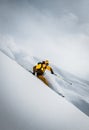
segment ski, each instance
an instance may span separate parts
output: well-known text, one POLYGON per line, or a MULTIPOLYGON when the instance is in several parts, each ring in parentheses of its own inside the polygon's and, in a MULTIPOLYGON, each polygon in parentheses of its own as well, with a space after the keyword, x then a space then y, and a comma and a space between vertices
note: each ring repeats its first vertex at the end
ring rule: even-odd
POLYGON ((59 96, 60 95, 62 97, 66 97, 62 94, 63 93, 57 92, 59 96))

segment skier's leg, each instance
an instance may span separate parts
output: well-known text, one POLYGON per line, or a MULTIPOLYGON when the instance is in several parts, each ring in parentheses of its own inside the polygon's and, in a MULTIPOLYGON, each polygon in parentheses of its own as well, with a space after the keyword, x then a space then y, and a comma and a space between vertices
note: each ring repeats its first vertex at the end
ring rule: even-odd
POLYGON ((41 80, 48 86, 49 85, 47 80, 46 79, 43 75, 38 75, 37 77, 41 80))

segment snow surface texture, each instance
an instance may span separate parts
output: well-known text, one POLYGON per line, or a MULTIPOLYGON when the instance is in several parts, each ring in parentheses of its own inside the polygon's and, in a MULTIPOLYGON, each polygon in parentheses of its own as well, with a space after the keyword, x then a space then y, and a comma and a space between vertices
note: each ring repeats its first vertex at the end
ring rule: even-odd
MULTIPOLYGON (((60 130, 88 130, 89 128, 89 117, 87 116, 73 105, 63 98, 57 94, 30 73, 28 72, 20 66, 14 61, 12 61, 9 57, 5 56, 1 51, 0 54, 0 58, 1 62, 0 69, 0 115, 0 129, 3 130, 60 130)), ((69 93, 65 91, 65 94, 68 95, 69 93)), ((73 96, 73 90, 72 92, 71 96, 72 94, 73 96)), ((79 99, 76 96, 77 100, 79 99)), ((72 95, 71 98, 73 98, 72 95)), ((70 92, 71 94, 71 89, 70 92)))
MULTIPOLYGON (((55 73, 60 76, 60 78, 56 76, 51 74, 48 72, 45 73, 45 77, 48 79, 50 86, 54 91, 58 93, 63 93, 61 94, 65 95, 65 98, 72 103, 83 112, 87 115, 89 116, 89 81, 86 81, 71 74, 65 71, 60 69, 60 68, 56 66, 51 63, 51 65, 55 73), (69 84, 68 82, 71 82, 72 82, 72 85, 69 84), (60 79, 62 78, 66 80, 64 82, 64 80, 60 79), (67 83, 66 81, 67 81, 68 81, 67 83)), ((44 59, 40 59, 32 54, 32 53, 29 49, 30 53, 30 54, 25 50, 16 46, 12 41, 6 42, 6 44, 4 44, 5 40, 0 46, 0 50, 10 57, 10 58, 14 60, 20 65, 27 70, 31 70, 32 72, 32 67, 38 62, 43 60, 44 59)))

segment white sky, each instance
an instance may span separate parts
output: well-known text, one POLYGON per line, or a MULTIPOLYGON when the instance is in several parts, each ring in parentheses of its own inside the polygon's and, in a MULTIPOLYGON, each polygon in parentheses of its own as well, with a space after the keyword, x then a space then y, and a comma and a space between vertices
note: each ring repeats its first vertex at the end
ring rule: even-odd
POLYGON ((39 57, 44 58, 50 59, 50 61, 63 69, 75 74, 85 79, 89 80, 89 12, 89 1, 87 0, 56 0, 55 1, 51 0, 44 0, 46 1, 41 0, 35 1, 37 0, 24 0, 20 1, 14 0, 1 0, 0 3, 0 36, 7 36, 7 35, 13 39, 14 39, 16 44, 22 46, 29 51, 32 50, 34 54, 35 55, 39 57))

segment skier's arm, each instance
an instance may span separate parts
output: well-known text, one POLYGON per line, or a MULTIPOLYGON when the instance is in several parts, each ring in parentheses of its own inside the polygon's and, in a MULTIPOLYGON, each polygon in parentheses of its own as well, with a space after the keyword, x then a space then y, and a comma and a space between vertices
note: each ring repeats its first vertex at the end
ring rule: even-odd
POLYGON ((51 74, 54 74, 53 70, 54 69, 50 68, 51 74))
POLYGON ((35 75, 36 70, 36 66, 34 66, 33 69, 33 75, 35 75))
POLYGON ((52 73, 50 74, 54 74, 53 69, 49 66, 47 66, 47 69, 52 73))

